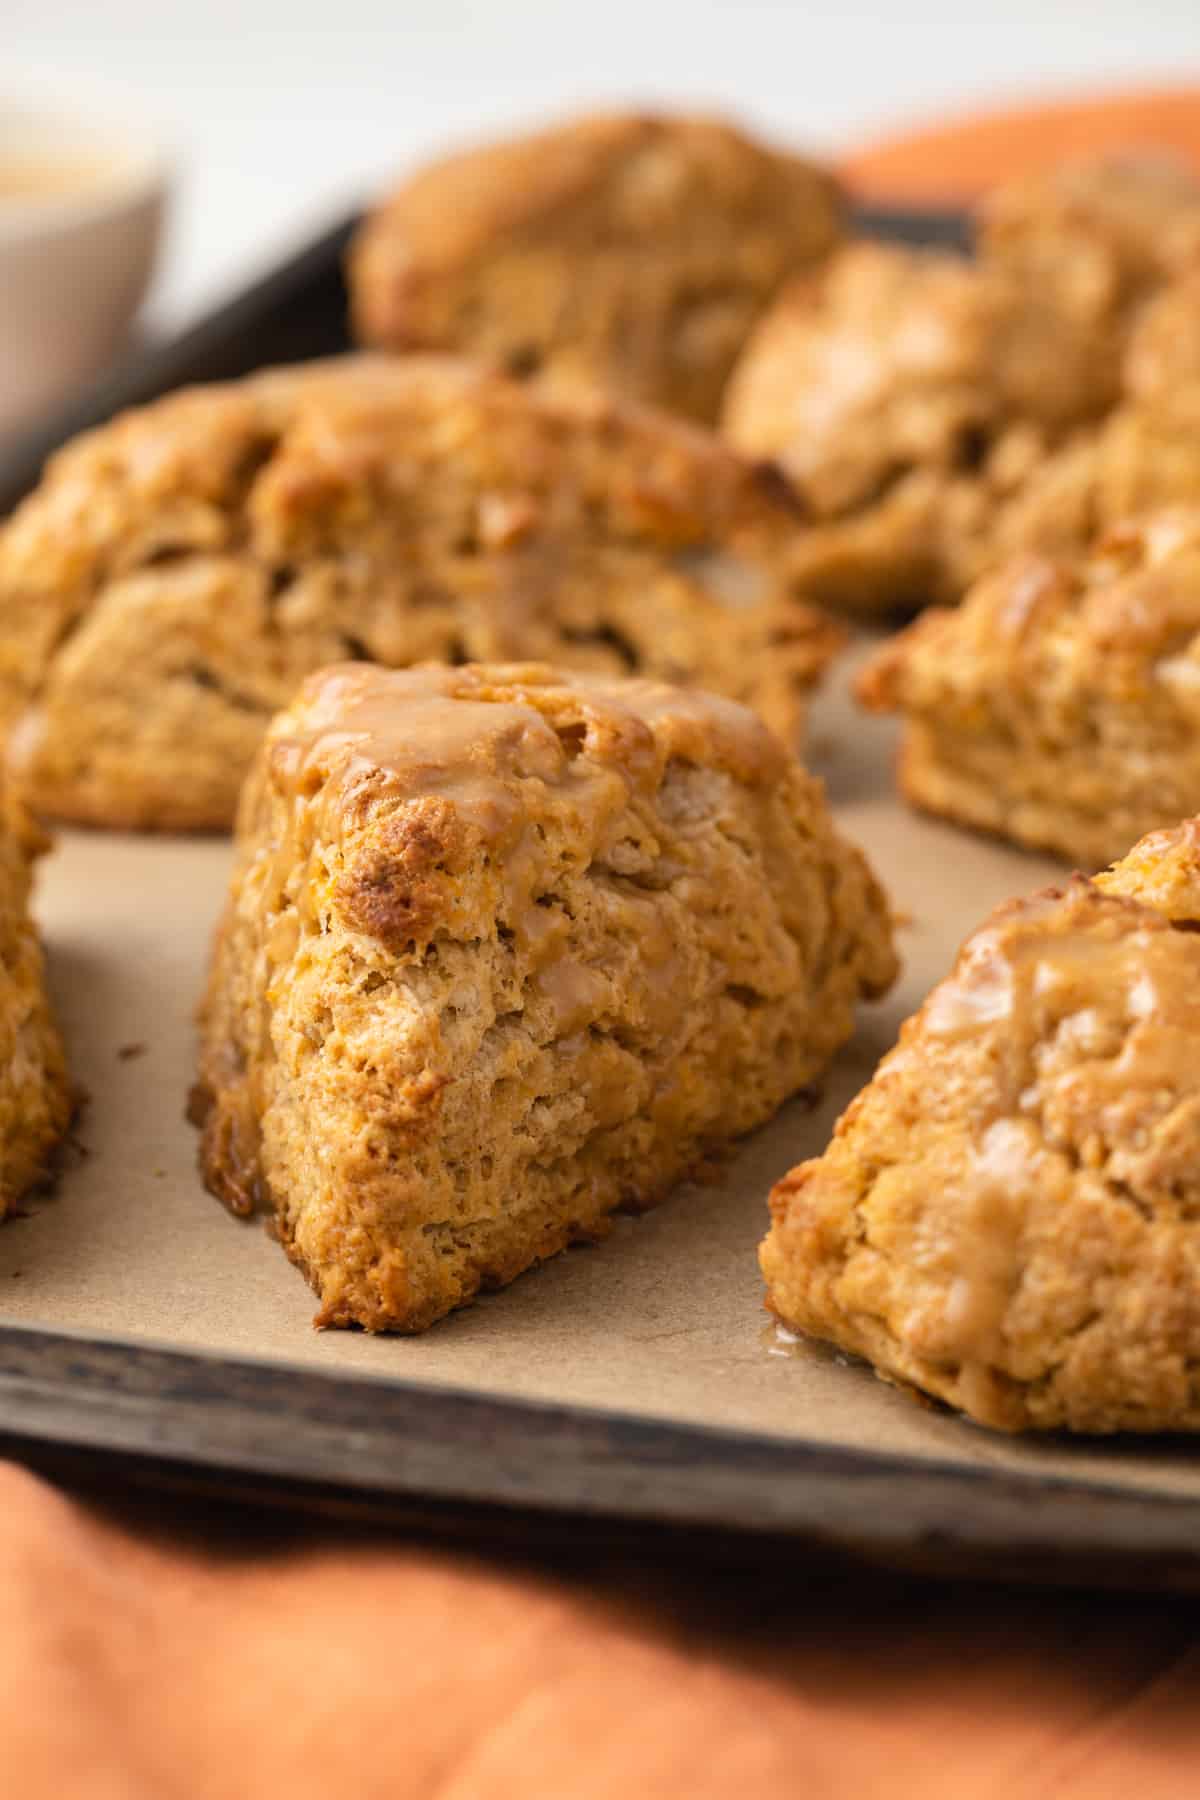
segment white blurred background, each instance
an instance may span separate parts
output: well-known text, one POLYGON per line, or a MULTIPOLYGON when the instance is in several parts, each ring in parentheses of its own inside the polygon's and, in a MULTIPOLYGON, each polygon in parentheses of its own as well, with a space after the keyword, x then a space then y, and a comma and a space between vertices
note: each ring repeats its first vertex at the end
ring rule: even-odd
POLYGON ((178 152, 179 182, 170 240, 150 308, 155 325, 177 323, 241 281, 403 165, 457 140, 596 100, 691 100, 735 111, 815 147, 839 148, 901 125, 991 102, 1147 81, 1200 79, 1200 0, 1007 0, 1001 5, 846 0, 824 8, 767 0, 592 0, 584 5, 541 0, 25 0, 0 0, 0 81, 33 70, 45 81, 96 82, 125 91, 132 110, 158 120, 178 152))

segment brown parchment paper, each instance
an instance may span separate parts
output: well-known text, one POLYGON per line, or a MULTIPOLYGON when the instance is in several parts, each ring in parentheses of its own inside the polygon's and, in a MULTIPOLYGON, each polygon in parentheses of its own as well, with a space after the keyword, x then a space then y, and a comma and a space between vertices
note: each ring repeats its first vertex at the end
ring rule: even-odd
POLYGON ((842 828, 866 846, 906 922, 899 935, 906 971, 887 1003, 864 1011, 858 1035, 832 1071, 817 1109, 794 1105, 741 1147, 718 1185, 686 1188, 652 1215, 622 1219, 605 1245, 571 1251, 414 1339, 312 1330, 313 1295, 259 1223, 235 1222, 202 1189, 184 1108, 193 1070, 193 1012, 230 861, 227 843, 64 832, 40 875, 37 909, 75 1074, 92 1096, 78 1132, 87 1155, 71 1157, 56 1191, 0 1230, 0 1316, 7 1321, 290 1362, 358 1377, 394 1378, 850 1445, 915 1457, 1106 1478, 1149 1492, 1200 1493, 1200 1445, 1070 1445, 995 1437, 947 1413, 922 1407, 824 1349, 784 1343, 765 1316, 755 1250, 765 1227, 767 1189, 794 1161, 822 1150, 835 1117, 894 1039, 899 1022, 947 970, 959 942, 998 900, 1062 877, 1062 866, 1015 852, 907 812, 892 794, 892 725, 863 717, 847 699, 848 659, 814 713, 809 762, 825 776, 842 828))

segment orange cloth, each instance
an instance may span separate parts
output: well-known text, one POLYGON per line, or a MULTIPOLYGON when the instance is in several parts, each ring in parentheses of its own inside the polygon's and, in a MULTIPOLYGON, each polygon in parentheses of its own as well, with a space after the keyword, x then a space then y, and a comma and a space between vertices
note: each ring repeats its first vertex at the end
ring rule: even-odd
POLYGON ((39 1480, 0 1464, 0 1794, 7 1800, 310 1800, 336 1793, 371 1800, 721 1800, 768 1794, 816 1800, 992 1800, 1148 1800, 1192 1794, 1200 1747, 1200 1602, 1027 1592, 933 1583, 792 1556, 785 1567, 675 1569, 626 1555, 545 1563, 419 1546, 375 1533, 345 1534, 230 1508, 204 1519, 163 1501, 160 1514, 187 1520, 187 1535, 163 1535, 150 1502, 103 1513, 67 1499, 39 1480))
POLYGON ((855 193, 876 201, 931 206, 961 204, 1003 179, 1041 169, 1063 158, 1125 148, 1156 148, 1177 154, 1200 170, 1200 87, 1140 91, 979 113, 865 144, 842 159, 841 172, 855 193))

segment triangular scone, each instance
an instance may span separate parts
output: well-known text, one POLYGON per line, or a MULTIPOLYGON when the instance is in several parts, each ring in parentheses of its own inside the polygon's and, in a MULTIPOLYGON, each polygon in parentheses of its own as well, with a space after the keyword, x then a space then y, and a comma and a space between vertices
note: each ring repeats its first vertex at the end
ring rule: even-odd
POLYGON ((1071 158, 1004 183, 983 197, 977 218, 978 251, 986 264, 1007 271, 1024 286, 1051 296, 1059 307, 1084 319, 1109 318, 1118 323, 1136 318, 1140 306, 1166 282, 1200 264, 1200 181, 1184 161, 1159 153, 1122 152, 1071 158))
MULTIPOLYGON (((1147 267, 1137 253, 1122 276, 1125 252, 1117 244, 1100 248, 1100 270, 1107 269, 1125 344, 1120 366, 1120 402, 1098 422, 1082 426, 1046 455, 1030 458, 1001 492, 993 483, 990 508, 976 502, 971 552, 977 572, 995 567, 1016 552, 1062 555, 1084 554, 1105 531, 1147 512, 1195 504, 1200 493, 1200 269, 1181 274, 1146 297, 1147 267)), ((1068 264, 1067 286, 1082 273, 1068 264)), ((946 528, 955 528, 955 515, 951 514, 946 528)), ((1094 284, 1083 281, 1085 294, 1094 284)))
POLYGON ((352 246, 348 269, 355 325, 362 340, 387 349, 438 349, 470 354, 515 374, 536 374, 558 385, 599 384, 709 423, 715 419, 726 376, 752 325, 783 279, 827 253, 840 234, 841 202, 829 173, 803 158, 751 138, 720 120, 627 113, 586 118, 450 156, 416 173, 372 213, 352 246))
POLYGON ((773 1225, 760 1253, 771 1307, 786 1324, 868 1358, 886 1378, 913 1384, 993 1427, 1093 1432, 1200 1430, 1200 820, 1149 836, 1107 874, 1003 905, 962 948, 954 970, 903 1028, 899 1043, 841 1119, 826 1154, 791 1171, 771 1195, 773 1225))
POLYGON ((177 394, 86 436, 55 457, 41 486, 0 533, 0 728, 11 729, 10 762, 35 809, 91 824, 172 829, 229 827, 240 783, 269 719, 313 669, 354 655, 397 667, 428 660, 551 658, 565 666, 699 683, 750 702, 788 739, 801 723, 804 698, 840 640, 831 622, 790 598, 782 564, 797 521, 782 485, 755 472, 711 435, 634 406, 559 399, 444 358, 346 358, 177 394))
POLYGON ((797 537, 791 567, 802 592, 861 612, 959 596, 984 557, 994 512, 1069 431, 1100 416, 1116 400, 1118 360, 1108 319, 1091 326, 1047 304, 1040 292, 946 252, 865 243, 842 250, 820 274, 792 283, 761 322, 734 371, 726 398, 722 428, 743 453, 776 461, 808 510, 810 530, 797 537))
POLYGON ((1091 558, 1056 560, 1019 556, 979 582, 959 609, 929 611, 879 651, 859 676, 858 696, 871 710, 899 712, 904 721, 898 776, 904 796, 920 807, 1031 847, 1051 850, 1089 870, 1107 863, 1140 834, 1200 809, 1200 512, 1166 512, 1110 533, 1091 558))
POLYGON ((7 786, 0 786, 0 1218, 14 1210, 22 1195, 46 1175, 55 1150, 69 1126, 75 1104, 60 1036, 46 993, 42 950, 29 908, 33 863, 48 844, 7 786))
POLYGON ((346 664, 315 677, 272 729, 244 793, 232 897, 218 938, 203 1024, 199 1106, 206 1180, 237 1211, 273 1205, 282 1242, 321 1296, 320 1323, 413 1331, 579 1239, 596 1236, 619 1205, 649 1206, 709 1153, 757 1125, 818 1072, 851 1033, 856 1000, 886 988, 896 971, 886 904, 861 855, 836 835, 819 787, 745 708, 655 683, 564 675, 536 665, 392 672, 346 664))
POLYGON ((1134 507, 1196 498, 1195 413, 1177 405, 1179 389, 1200 373, 1197 266, 1200 256, 1200 181, 1161 159, 1103 158, 1071 163, 1004 186, 985 198, 980 213, 979 257, 972 263, 943 251, 864 243, 845 248, 820 271, 789 285, 758 325, 732 374, 723 411, 724 430, 745 453, 777 460, 809 510, 811 529, 795 541, 793 577, 810 596, 858 611, 958 601, 969 584, 1012 548, 1076 549, 1134 507), (1110 431, 1104 421, 1124 401, 1110 431))
POLYGON ((1167 285, 1141 309, 1125 353, 1122 375, 1122 392, 1131 402, 1163 400, 1184 388, 1200 384, 1200 252, 1198 248, 1198 266, 1167 285))
MULTIPOLYGON (((1164 386, 1119 406, 1097 427, 1081 433, 1036 465, 993 514, 982 559, 990 570, 1021 551, 1054 556, 1084 555, 1102 535, 1137 516, 1170 508, 1194 508, 1200 495, 1200 379, 1186 366, 1176 387, 1163 374, 1164 386)), ((1186 363, 1192 347, 1176 342, 1179 363, 1186 363)), ((1200 284, 1194 295, 1200 318, 1200 284)))

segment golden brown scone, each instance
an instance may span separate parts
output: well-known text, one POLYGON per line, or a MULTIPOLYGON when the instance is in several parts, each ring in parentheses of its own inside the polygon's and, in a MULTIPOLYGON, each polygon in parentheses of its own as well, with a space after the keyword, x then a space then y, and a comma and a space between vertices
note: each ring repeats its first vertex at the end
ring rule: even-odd
POLYGON ((963 946, 954 970, 902 1029, 900 1042, 841 1119, 826 1154, 793 1170, 771 1194, 772 1228, 760 1252, 771 1306, 788 1325, 864 1356, 889 1380, 913 1384, 991 1427, 1094 1432, 1200 1430, 1200 820, 1146 840, 1096 884, 1082 878, 1003 907, 963 946))
POLYGON ((1135 401, 1169 397, 1184 387, 1200 385, 1200 270, 1186 275, 1166 285, 1140 310, 1125 352, 1122 387, 1126 397, 1135 401))
POLYGON ((204 1008, 199 1102, 206 1181, 237 1212, 273 1205, 283 1243, 321 1297, 320 1324, 415 1331, 573 1242, 600 1235, 617 1206, 649 1206, 710 1152, 764 1121, 785 1097, 814 1077, 851 1032, 856 1000, 886 989, 896 972, 885 900, 860 854, 836 836, 820 788, 746 709, 707 695, 637 680, 570 675, 534 665, 389 672, 353 663, 317 674, 272 728, 242 797, 237 865, 204 1008))
POLYGON ((1126 154, 1072 160, 1001 186, 984 199, 977 218, 979 252, 985 263, 1010 270, 1021 283, 1053 297, 1055 303, 1085 323, 1127 321, 1162 283, 1200 263, 1200 183, 1186 165, 1162 154, 1126 154))
POLYGON ((43 955, 29 909, 33 861, 49 845, 7 785, 0 785, 0 1218, 12 1212, 24 1193, 48 1174, 54 1152, 68 1129, 75 1105, 60 1035, 45 991, 43 955))
POLYGON ((991 566, 1018 549, 1057 554, 1084 550, 1099 533, 1135 514, 1168 505, 1195 503, 1200 494, 1200 272, 1187 272, 1159 287, 1135 311, 1123 342, 1120 403, 1100 422, 1081 429, 1049 456, 1031 461, 987 520, 981 566, 991 566))
MULTIPOLYGON (((1034 468, 995 512, 990 522, 983 565, 992 567, 1020 550, 1057 555, 1083 553, 1100 535, 1129 518, 1168 507, 1195 505, 1200 496, 1200 380, 1181 380, 1117 407, 1100 426, 1081 433, 1034 468)), ((1182 366, 1186 351, 1180 340, 1176 351, 1182 366)))
POLYGON ((622 114, 594 117, 454 155, 422 170, 384 201, 362 229, 350 252, 349 273, 355 326, 362 342, 393 349, 446 349, 469 353, 514 374, 537 373, 554 383, 605 385, 709 423, 715 419, 725 379, 751 327, 785 276, 825 255, 840 234, 840 200, 829 174, 809 161, 759 143, 719 120, 622 114))
POLYGON ((1112 532, 1090 557, 1058 560, 1019 556, 982 580, 957 610, 932 609, 878 651, 859 676, 858 696, 871 710, 899 712, 905 721, 898 775, 905 797, 920 807, 1028 846, 1049 849, 1091 870, 1113 859, 1138 835, 1200 809, 1200 511, 1163 512, 1112 532))
POLYGON ((778 463, 808 509, 813 529, 797 538, 792 573, 806 593, 832 604, 868 611, 932 599, 955 600, 981 564, 993 512, 1068 431, 1103 412, 1116 397, 1118 371, 1109 334, 1081 329, 1002 273, 983 270, 947 252, 863 243, 842 251, 823 274, 792 283, 760 324, 731 378, 722 420, 727 437, 744 453, 778 463))
POLYGON ((840 640, 830 621, 791 599, 781 565, 795 525, 790 498, 708 434, 653 412, 602 400, 559 400, 447 358, 347 358, 178 394, 84 437, 55 458, 42 485, 0 534, 0 729, 11 731, 11 765, 36 810, 86 823, 142 828, 226 828, 265 724, 311 670, 351 654, 398 666, 433 659, 552 657, 562 665, 701 683, 749 702, 789 740, 801 722, 804 697, 840 640))

